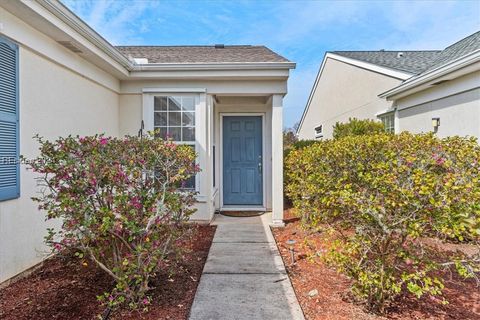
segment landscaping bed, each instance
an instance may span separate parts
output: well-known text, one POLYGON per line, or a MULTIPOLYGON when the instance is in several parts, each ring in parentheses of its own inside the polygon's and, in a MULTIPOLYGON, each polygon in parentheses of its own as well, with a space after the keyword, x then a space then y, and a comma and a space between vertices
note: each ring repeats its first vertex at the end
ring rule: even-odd
POLYGON ((298 299, 307 320, 334 319, 433 319, 480 319, 480 288, 473 279, 468 280, 460 279, 454 274, 447 274, 443 276, 445 280, 445 288, 442 295, 450 304, 442 305, 440 299, 424 298, 417 300, 409 296, 401 297, 396 304, 387 309, 386 316, 380 316, 366 312, 362 305, 356 304, 349 292, 350 280, 325 265, 315 253, 324 251, 328 246, 322 239, 320 235, 309 232, 301 227, 299 220, 295 218, 291 209, 285 212, 286 228, 276 228, 272 230, 298 299), (295 265, 291 267, 289 246, 285 242, 290 239, 295 240, 296 261, 295 265))
MULTIPOLYGON (((0 318, 5 320, 38 319, 94 319, 106 309, 98 302, 96 296, 110 290, 114 284, 111 277, 91 263, 82 266, 77 257, 68 257, 56 257, 46 260, 41 267, 30 275, 0 290, 0 318)), ((191 235, 181 244, 187 251, 178 263, 172 263, 174 273, 162 273, 157 275, 150 285, 154 287, 152 293, 152 302, 147 312, 123 310, 112 313, 110 319, 187 319, 215 231, 215 227, 194 225, 191 235)))

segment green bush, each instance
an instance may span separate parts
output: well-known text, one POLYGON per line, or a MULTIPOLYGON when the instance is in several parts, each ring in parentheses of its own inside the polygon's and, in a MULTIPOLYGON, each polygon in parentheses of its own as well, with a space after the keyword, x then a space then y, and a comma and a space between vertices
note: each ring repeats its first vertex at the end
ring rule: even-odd
MULTIPOLYGON (((284 142, 284 159, 287 159, 288 155, 294 150, 300 150, 313 144, 317 142, 317 140, 300 140, 293 142, 286 145, 284 142)), ((284 169, 283 167, 284 175, 284 187, 286 190, 286 188, 289 184, 290 168, 285 162, 284 164, 284 169)), ((291 206, 292 202, 290 198, 287 194, 284 195, 285 203, 289 206, 291 206)))
POLYGON ((286 147, 284 147, 284 158, 286 158, 291 151, 295 150, 299 150, 312 145, 317 142, 319 141, 317 140, 299 140, 286 147))
POLYGON ((347 137, 342 139, 321 141, 300 150, 291 151, 286 161, 289 183, 286 190, 307 226, 321 230, 332 236, 333 245, 325 256, 325 260, 353 279, 352 291, 357 297, 366 302, 371 309, 380 312, 401 293, 409 292, 420 298, 424 294, 439 295, 443 287, 442 280, 434 276, 436 270, 454 265, 462 276, 470 277, 479 271, 480 253, 470 257, 459 253, 440 258, 436 256, 435 249, 426 244, 425 237, 465 241, 479 245, 480 227, 480 148, 475 139, 455 137, 439 139, 432 135, 416 135, 404 133, 398 135, 385 134, 347 137))
POLYGON ((342 138, 348 136, 354 136, 363 135, 384 133, 385 132, 383 123, 376 121, 368 119, 361 120, 354 118, 350 118, 348 123, 342 123, 338 122, 334 125, 333 130, 333 135, 334 139, 342 138))
POLYGON ((170 141, 145 137, 108 138, 103 136, 69 137, 52 142, 39 138, 40 154, 30 165, 44 186, 40 196, 33 199, 39 203, 39 208, 46 211, 48 219, 61 219, 62 227, 58 230, 50 229, 46 240, 54 252, 73 250, 81 263, 85 265, 89 261, 97 265, 113 278, 116 284, 112 291, 99 297, 111 307, 127 305, 133 308, 146 306, 150 301, 148 294, 149 282, 156 273, 169 265, 168 259, 179 252, 178 242, 186 233, 185 222, 193 212, 194 193, 180 188, 183 182, 198 171, 195 161, 195 152, 187 146, 179 146, 170 141))

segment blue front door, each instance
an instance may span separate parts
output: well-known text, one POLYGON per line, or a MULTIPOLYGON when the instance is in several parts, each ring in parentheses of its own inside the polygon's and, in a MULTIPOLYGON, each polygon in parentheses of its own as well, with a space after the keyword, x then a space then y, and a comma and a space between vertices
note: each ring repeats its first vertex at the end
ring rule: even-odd
POLYGON ((259 116, 225 116, 223 119, 223 205, 263 205, 262 164, 262 118, 259 116))

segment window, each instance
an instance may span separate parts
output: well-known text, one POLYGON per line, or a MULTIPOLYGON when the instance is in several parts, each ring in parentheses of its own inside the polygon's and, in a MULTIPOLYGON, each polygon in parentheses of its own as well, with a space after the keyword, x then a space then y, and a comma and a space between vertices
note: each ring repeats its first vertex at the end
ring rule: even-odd
POLYGON ((389 133, 395 133, 395 126, 394 128, 395 122, 395 116, 394 112, 392 112, 379 116, 379 117, 382 122, 384 126, 385 131, 389 133))
POLYGON ((323 137, 323 125, 320 125, 314 128, 315 132, 315 138, 319 138, 323 137))
POLYGON ((18 46, 11 42, 0 37, 0 136, 0 201, 11 199, 18 198, 20 194, 19 181, 19 126, 18 103, 18 46))
MULTIPOLYGON (((154 128, 158 136, 163 139, 170 138, 177 143, 189 145, 195 150, 195 96, 154 96, 154 128)), ((185 188, 190 189, 195 189, 195 178, 194 176, 185 181, 185 188)))

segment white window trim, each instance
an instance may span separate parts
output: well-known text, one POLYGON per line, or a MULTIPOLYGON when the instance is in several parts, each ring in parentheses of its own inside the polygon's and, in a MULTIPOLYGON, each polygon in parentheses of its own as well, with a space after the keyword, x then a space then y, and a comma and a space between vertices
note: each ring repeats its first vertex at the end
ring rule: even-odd
MULTIPOLYGON (((185 92, 181 90, 187 90, 179 88, 177 89, 169 88, 164 90, 156 88, 154 91, 151 87, 142 89, 143 95, 143 115, 144 127, 147 132, 152 132, 155 130, 154 121, 154 97, 160 96, 164 97, 177 96, 187 96, 194 97, 195 111, 195 141, 177 141, 174 143, 180 144, 193 145, 197 154, 196 164, 199 164, 199 157, 198 150, 201 149, 198 142, 198 137, 199 125, 197 116, 201 110, 200 101, 201 103, 200 93, 206 91, 199 91, 201 90, 185 92), (152 91, 148 90, 152 89, 152 91)), ((200 192, 200 176, 197 172, 195 176, 195 192, 200 192)))
POLYGON ((203 88, 143 88, 142 91, 144 93, 157 93, 173 95, 177 95, 180 93, 190 94, 197 93, 205 93, 207 89, 203 88))
POLYGON ((394 110, 390 110, 379 114, 377 114, 377 118, 384 124, 385 127, 385 122, 383 119, 387 117, 393 117, 392 126, 387 128, 387 127, 384 128, 386 132, 391 133, 395 133, 396 131, 396 124, 397 126, 396 119, 396 111, 394 110))
POLYGON ((314 128, 315 134, 315 138, 320 139, 318 138, 323 138, 323 124, 321 124, 319 125, 314 128), (319 133, 317 130, 317 128, 320 128, 321 129, 319 133))

